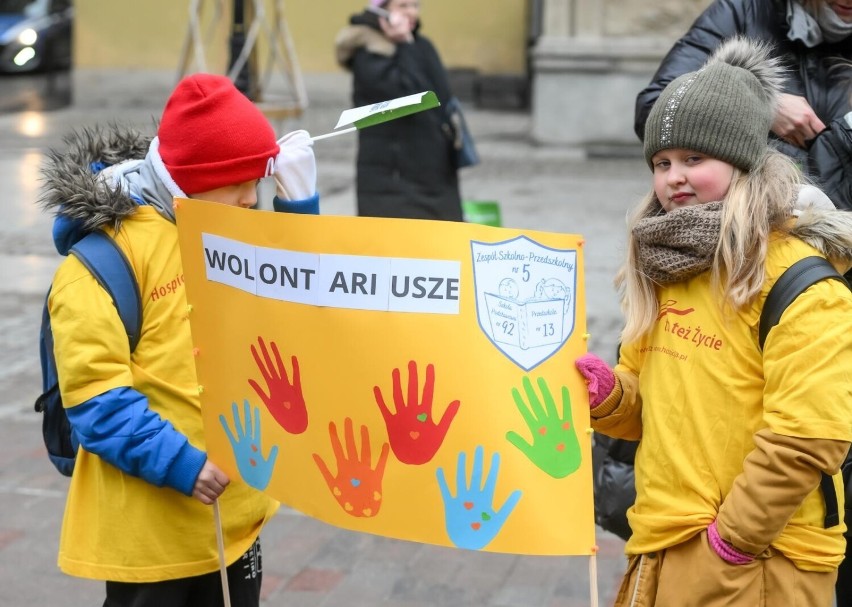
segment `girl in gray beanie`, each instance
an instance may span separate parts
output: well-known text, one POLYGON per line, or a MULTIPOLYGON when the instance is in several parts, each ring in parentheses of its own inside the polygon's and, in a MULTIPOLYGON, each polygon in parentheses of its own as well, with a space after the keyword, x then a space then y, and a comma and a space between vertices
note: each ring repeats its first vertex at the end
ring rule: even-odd
POLYGON ((844 555, 843 525, 827 521, 827 510, 819 484, 823 472, 842 488, 839 470, 852 441, 852 293, 839 279, 818 282, 792 301, 760 350, 757 338, 759 318, 769 290, 780 275, 798 260, 813 255, 827 258, 842 273, 852 267, 852 214, 814 208, 796 209, 804 179, 790 159, 766 145, 783 75, 765 46, 740 38, 726 42, 700 70, 681 76, 666 86, 645 124, 645 157, 653 173, 653 189, 630 218, 627 258, 618 278, 626 320, 619 362, 614 369, 590 353, 576 361, 588 383, 593 429, 614 437, 640 441, 635 461, 636 502, 627 514, 633 533, 625 547, 630 562, 615 605, 702 606, 831 606, 837 567, 844 555))

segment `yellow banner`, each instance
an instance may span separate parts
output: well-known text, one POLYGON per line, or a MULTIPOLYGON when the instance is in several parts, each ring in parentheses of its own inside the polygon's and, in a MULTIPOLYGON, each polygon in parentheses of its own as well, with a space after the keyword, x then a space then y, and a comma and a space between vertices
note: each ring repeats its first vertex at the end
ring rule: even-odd
POLYGON ((176 210, 209 457, 230 475, 317 519, 348 529, 430 544, 507 553, 551 555, 589 555, 595 551, 588 393, 572 362, 586 350, 583 244, 580 236, 506 229, 461 223, 279 214, 179 198, 176 210))

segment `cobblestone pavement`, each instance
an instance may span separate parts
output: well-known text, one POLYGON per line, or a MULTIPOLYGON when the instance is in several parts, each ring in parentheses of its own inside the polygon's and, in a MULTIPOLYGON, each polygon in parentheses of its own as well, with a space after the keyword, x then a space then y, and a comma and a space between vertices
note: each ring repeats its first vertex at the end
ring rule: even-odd
MULTIPOLYGON (((0 502, 0 607, 31 605, 88 606, 102 603, 103 584, 63 576, 56 567, 56 554, 66 483, 48 463, 40 441, 39 419, 31 410, 40 382, 36 336, 44 293, 59 259, 50 241, 50 219, 37 208, 38 172, 46 147, 58 144, 68 129, 116 119, 151 128, 174 81, 172 73, 79 71, 72 78, 74 105, 59 110, 32 102, 48 85, 35 79, 0 80, 0 132, 0 182, 3 194, 0 234, 0 502), (45 107, 50 111, 8 111, 22 107, 45 107), (13 93, 19 105, 3 105, 13 93)), ((456 550, 397 541, 335 529, 284 508, 264 532, 264 605, 303 606, 515 606, 570 607, 589 604, 588 558, 523 557, 456 550)), ((476 138, 483 163, 462 173, 462 190, 465 198, 500 201, 505 226, 583 234, 585 239, 590 349, 609 359, 614 355, 620 313, 611 283, 623 246, 624 214, 649 186, 647 169, 639 158, 581 160, 569 150, 536 147, 529 140, 530 117, 524 113, 467 109, 469 124, 476 138)), ((344 136, 316 144, 322 209, 325 214, 354 214, 355 137, 344 136)), ((304 127, 314 134, 330 131, 349 102, 347 78, 338 74, 305 76, 311 105, 301 119, 275 124, 278 133, 304 127)), ((601 606, 611 605, 625 563, 622 541, 599 530, 598 582, 601 606)))

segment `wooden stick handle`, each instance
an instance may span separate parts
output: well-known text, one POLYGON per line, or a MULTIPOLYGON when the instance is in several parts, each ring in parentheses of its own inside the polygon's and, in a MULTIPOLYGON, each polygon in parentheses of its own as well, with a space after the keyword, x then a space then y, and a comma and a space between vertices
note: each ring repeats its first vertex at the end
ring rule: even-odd
POLYGON ((227 574, 227 568, 225 560, 224 544, 220 509, 218 500, 213 502, 213 506, 216 529, 216 534, 220 565, 220 573, 222 584, 224 603, 224 607, 231 607, 228 581, 227 574))
POLYGON ((591 607, 598 607, 599 603, 597 579, 597 550, 590 557, 589 569, 590 583, 591 607))

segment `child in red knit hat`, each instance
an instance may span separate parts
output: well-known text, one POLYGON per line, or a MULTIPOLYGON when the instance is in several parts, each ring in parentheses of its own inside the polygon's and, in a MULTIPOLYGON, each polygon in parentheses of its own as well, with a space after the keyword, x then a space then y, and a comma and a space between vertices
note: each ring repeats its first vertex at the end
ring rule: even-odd
POLYGON ((276 210, 306 213, 317 213, 316 172, 310 136, 302 130, 278 140, 263 114, 225 77, 199 73, 180 81, 165 106, 157 136, 150 140, 132 130, 115 127, 87 130, 68 138, 70 150, 50 153, 43 204, 57 212, 53 238, 63 255, 86 231, 103 230, 115 240, 134 270, 141 296, 142 316, 141 337, 133 353, 129 352, 127 335, 110 297, 77 258, 69 255, 56 272, 48 302, 62 399, 80 446, 67 500, 60 541, 59 566, 67 574, 106 581, 106 606, 223 605, 215 532, 209 504, 220 501, 232 606, 258 607, 261 581, 259 532, 279 506, 274 500, 242 483, 230 484, 227 476, 205 453, 177 231, 174 221, 173 196, 187 196, 240 207, 255 206, 259 180, 272 176, 277 183, 276 210))

